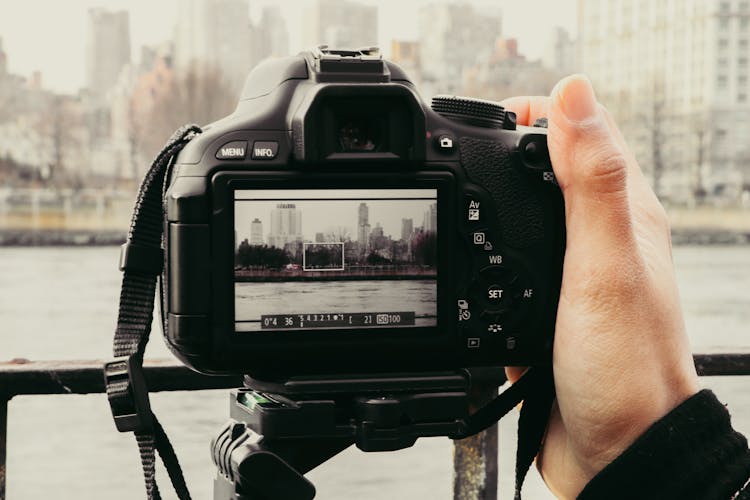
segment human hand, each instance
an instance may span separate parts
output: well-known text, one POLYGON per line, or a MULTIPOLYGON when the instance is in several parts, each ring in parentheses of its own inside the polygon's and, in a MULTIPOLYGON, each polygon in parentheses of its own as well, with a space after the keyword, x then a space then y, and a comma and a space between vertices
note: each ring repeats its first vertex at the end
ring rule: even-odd
MULTIPOLYGON (((506 100, 501 104, 516 113, 519 125, 531 125, 538 117, 548 117, 548 144, 551 161, 565 200, 567 241, 553 352, 553 369, 557 399, 536 464, 548 486, 557 497, 575 498, 591 478, 635 441, 653 423, 700 389, 685 331, 673 269, 669 226, 666 215, 606 109, 597 101, 588 78, 576 74, 559 82, 548 97, 519 97, 506 100)), ((522 368, 507 368, 508 378, 515 382, 523 372, 522 368)))

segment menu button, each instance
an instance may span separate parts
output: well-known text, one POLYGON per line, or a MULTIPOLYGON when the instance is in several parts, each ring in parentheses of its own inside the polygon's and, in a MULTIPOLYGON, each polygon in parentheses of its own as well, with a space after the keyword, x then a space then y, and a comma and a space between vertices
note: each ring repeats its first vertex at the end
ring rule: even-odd
POLYGON ((225 144, 219 148, 215 156, 220 160, 243 160, 245 157, 247 146, 247 141, 233 141, 225 144))

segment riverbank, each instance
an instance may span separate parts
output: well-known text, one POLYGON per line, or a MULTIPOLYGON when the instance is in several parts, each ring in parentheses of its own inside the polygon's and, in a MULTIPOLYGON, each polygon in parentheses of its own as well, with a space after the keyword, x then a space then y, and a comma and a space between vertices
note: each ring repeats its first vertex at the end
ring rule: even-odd
MULTIPOLYGON (((77 219, 70 217, 64 221, 48 217, 11 218, 0 214, 0 246, 86 246, 119 245, 125 242, 129 225, 128 214, 119 209, 117 217, 107 217, 98 219, 81 217, 77 219)), ((737 208, 697 207, 666 207, 672 230, 672 237, 674 245, 715 245, 750 244, 750 210, 737 208)))
POLYGON ((0 229, 0 246, 13 247, 56 246, 97 246, 120 245, 126 241, 127 233, 123 230, 48 230, 0 229))
POLYGON ((302 281, 346 281, 369 280, 414 280, 437 279, 437 270, 433 267, 425 267, 409 265, 394 266, 384 265, 382 266, 355 266, 340 270, 313 270, 291 269, 276 270, 272 269, 235 269, 234 276, 235 282, 279 282, 302 281))
MULTIPOLYGON (((89 231, 85 230, 40 230, 0 229, 0 247, 66 246, 95 246, 120 245, 125 242, 127 235, 125 230, 114 231, 110 230, 89 231)), ((750 245, 750 229, 740 230, 711 227, 693 227, 689 228, 672 228, 673 245, 750 245)))

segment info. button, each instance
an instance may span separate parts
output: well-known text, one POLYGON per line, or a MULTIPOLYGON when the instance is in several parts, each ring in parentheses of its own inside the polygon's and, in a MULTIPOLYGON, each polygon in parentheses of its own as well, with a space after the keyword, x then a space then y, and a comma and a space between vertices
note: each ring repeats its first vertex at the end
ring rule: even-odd
POLYGON ((252 156, 252 160, 272 160, 277 156, 278 152, 278 141, 256 141, 253 143, 252 156))

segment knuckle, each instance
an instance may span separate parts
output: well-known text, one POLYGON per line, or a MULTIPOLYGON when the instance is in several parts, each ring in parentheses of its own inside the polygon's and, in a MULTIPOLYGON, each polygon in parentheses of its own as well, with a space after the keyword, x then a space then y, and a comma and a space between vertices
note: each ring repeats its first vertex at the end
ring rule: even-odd
POLYGON ((623 152, 615 144, 605 142, 592 145, 582 159, 580 172, 584 182, 598 188, 597 191, 606 192, 615 192, 624 191, 626 186, 627 172, 627 160, 623 152))

